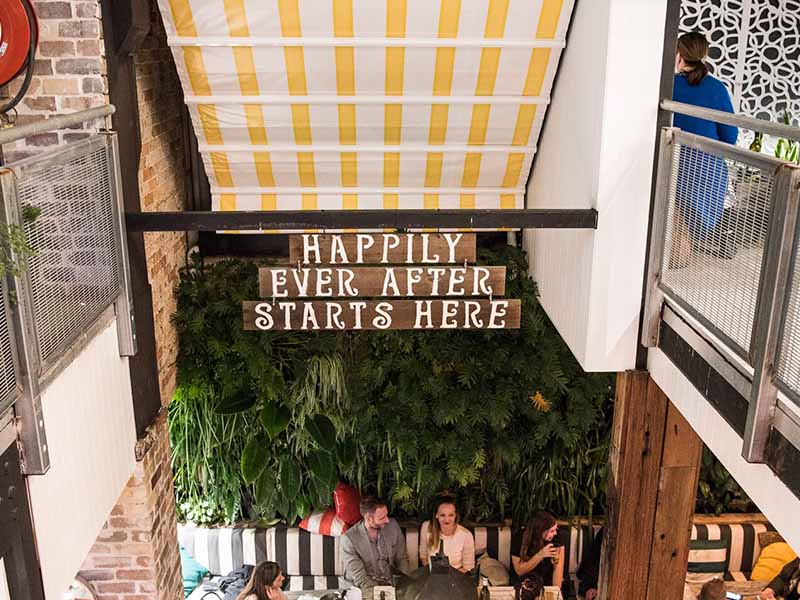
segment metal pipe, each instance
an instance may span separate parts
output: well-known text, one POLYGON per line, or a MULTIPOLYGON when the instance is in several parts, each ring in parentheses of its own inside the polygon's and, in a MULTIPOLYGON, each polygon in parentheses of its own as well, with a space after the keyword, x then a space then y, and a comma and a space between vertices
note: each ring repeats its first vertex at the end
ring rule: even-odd
POLYGON ((754 118, 696 106, 665 99, 661 101, 660 106, 663 110, 734 126, 796 141, 800 141, 800 128, 787 125, 754 118))
POLYGON ((34 135, 60 129, 68 128, 78 124, 113 115, 115 111, 115 107, 109 104, 72 113, 54 116, 41 120, 0 130, 0 145, 6 144, 34 135))

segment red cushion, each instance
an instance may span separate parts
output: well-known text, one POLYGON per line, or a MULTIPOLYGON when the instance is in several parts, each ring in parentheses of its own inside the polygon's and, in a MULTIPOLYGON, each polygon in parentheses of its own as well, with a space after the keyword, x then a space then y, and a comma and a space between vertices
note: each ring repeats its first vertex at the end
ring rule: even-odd
POLYGON ((336 514, 339 518, 350 526, 354 525, 361 520, 361 516, 359 506, 361 499, 360 493, 355 487, 339 482, 333 493, 334 502, 336 514))
POLYGON ((313 533, 331 536, 339 536, 346 532, 349 527, 347 523, 337 517, 334 508, 329 508, 323 511, 317 511, 312 513, 300 522, 299 527, 313 533))

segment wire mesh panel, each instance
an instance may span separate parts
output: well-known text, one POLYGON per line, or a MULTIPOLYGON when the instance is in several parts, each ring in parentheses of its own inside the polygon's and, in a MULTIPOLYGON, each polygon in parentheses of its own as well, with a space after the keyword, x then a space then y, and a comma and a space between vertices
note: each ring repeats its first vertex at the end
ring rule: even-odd
POLYGON ((661 288, 680 302, 744 357, 748 355, 758 295, 761 268, 769 223, 774 176, 772 170, 759 165, 760 161, 748 161, 738 152, 725 150, 723 145, 697 141, 696 136, 676 132, 668 189, 665 244, 661 268, 661 288))
POLYGON ((800 405, 800 270, 798 266, 800 250, 800 234, 795 239, 794 254, 792 263, 793 269, 790 281, 790 290, 778 357, 778 377, 779 381, 795 402, 800 405))
POLYGON ((25 237, 35 254, 28 259, 27 277, 35 322, 35 329, 42 372, 65 350, 68 345, 117 297, 121 289, 120 269, 115 238, 115 205, 112 159, 105 138, 95 138, 65 147, 63 152, 28 160, 17 172, 18 205, 22 214, 31 206, 41 211, 36 220, 23 222, 25 237))
POLYGON ((2 282, 0 282, 0 413, 12 403, 16 394, 16 376, 15 363, 13 353, 13 348, 9 326, 10 315, 8 315, 3 297, 5 292, 2 282))

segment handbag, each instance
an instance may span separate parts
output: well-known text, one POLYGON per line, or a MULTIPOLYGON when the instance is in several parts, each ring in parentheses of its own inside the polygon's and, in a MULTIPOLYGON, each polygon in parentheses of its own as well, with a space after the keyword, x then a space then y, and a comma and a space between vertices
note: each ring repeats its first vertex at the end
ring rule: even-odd
POLYGON ((530 573, 523 578, 516 587, 515 600, 538 600, 544 589, 544 583, 540 575, 534 573, 530 573))

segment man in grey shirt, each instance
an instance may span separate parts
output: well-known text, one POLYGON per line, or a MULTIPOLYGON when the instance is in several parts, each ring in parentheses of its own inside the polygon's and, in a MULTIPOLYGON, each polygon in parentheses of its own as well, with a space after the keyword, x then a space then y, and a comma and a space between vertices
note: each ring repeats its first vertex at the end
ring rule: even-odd
POLYGON ((340 542, 340 550, 344 565, 344 578, 360 589, 366 598, 372 598, 372 588, 377 585, 392 585, 392 573, 396 570, 408 575, 408 559, 404 535, 397 522, 389 517, 386 503, 372 496, 361 499, 360 512, 364 519, 345 533, 340 542))

